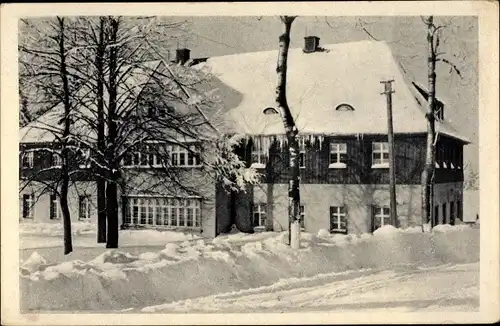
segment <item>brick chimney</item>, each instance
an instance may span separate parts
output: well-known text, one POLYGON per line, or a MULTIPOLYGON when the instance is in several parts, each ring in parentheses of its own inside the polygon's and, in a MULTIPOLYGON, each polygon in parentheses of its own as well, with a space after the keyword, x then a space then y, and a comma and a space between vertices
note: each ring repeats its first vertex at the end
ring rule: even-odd
POLYGON ((176 50, 176 63, 181 63, 182 65, 186 63, 190 58, 190 50, 186 48, 181 48, 176 50))
POLYGON ((320 38, 316 36, 308 36, 304 37, 304 41, 305 39, 303 51, 305 53, 310 53, 315 52, 318 50, 319 46, 319 42, 320 38))

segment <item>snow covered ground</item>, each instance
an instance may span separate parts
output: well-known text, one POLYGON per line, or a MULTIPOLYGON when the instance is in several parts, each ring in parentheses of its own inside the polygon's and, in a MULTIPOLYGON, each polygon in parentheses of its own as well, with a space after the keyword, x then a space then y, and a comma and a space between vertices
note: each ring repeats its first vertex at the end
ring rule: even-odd
MULTIPOLYGON (((294 251, 285 244, 287 233, 265 232, 252 235, 242 234, 225 235, 214 239, 203 239, 187 234, 152 231, 121 231, 120 238, 121 248, 115 251, 95 246, 75 245, 75 252, 61 260, 62 245, 55 247, 23 248, 20 254, 21 310, 26 311, 94 311, 166 312, 198 312, 287 311, 289 305, 301 310, 350 309, 402 309, 473 310, 478 308, 479 260, 479 229, 463 225, 454 227, 446 225, 434 228, 432 233, 422 233, 419 228, 401 230, 386 226, 372 234, 354 235, 331 235, 327 231, 316 234, 302 233, 301 250, 294 251)), ((88 237, 94 243, 96 234, 81 232, 75 239, 88 237)), ((21 239, 31 238, 35 232, 21 231, 21 239)), ((61 241, 53 232, 47 232, 46 238, 61 241)))
POLYGON ((141 312, 170 313, 188 312, 199 313, 211 312, 215 313, 270 312, 286 312, 325 311, 334 312, 360 310, 382 310, 390 312, 439 311, 479 311, 478 288, 478 263, 459 265, 442 265, 434 268, 418 269, 406 269, 379 271, 367 270, 324 274, 308 278, 286 279, 269 286, 174 302, 161 305, 143 308, 141 312))

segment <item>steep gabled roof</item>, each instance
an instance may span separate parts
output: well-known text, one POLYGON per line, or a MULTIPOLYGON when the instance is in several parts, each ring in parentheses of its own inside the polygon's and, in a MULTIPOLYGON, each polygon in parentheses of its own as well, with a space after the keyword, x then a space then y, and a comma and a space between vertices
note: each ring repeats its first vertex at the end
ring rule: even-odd
MULTIPOLYGON (((288 68, 287 99, 300 133, 307 134, 341 135, 364 134, 387 134, 387 109, 382 80, 394 79, 393 88, 395 92, 392 97, 394 133, 425 133, 427 129, 424 111, 415 98, 413 87, 406 79, 396 62, 388 45, 384 42, 362 41, 323 46, 321 51, 304 54, 301 48, 289 49, 288 68), (339 104, 347 104, 353 107, 354 111, 336 111, 339 104)), ((220 94, 222 102, 226 103, 225 124, 228 131, 256 135, 272 135, 285 133, 279 115, 262 114, 265 108, 275 106, 275 99, 277 50, 271 51, 237 54, 210 58, 196 67, 206 69, 215 75, 226 88, 220 94)), ((437 129, 444 134, 468 143, 468 139, 462 136, 447 121, 437 122, 437 129)))
MULTIPOLYGON (((62 102, 61 102, 24 127, 20 128, 19 133, 19 141, 27 143, 32 142, 49 142, 54 141, 57 135, 61 135, 63 126, 59 122, 63 116, 64 112, 64 107, 62 102)), ((126 80, 122 83, 118 89, 118 101, 120 106, 125 106, 135 97, 140 93, 150 79, 153 73, 163 64, 159 61, 150 61, 122 67, 122 71, 128 71, 126 80)), ((96 141, 96 131, 87 124, 84 119, 97 119, 96 112, 96 104, 88 85, 84 85, 78 91, 78 97, 85 100, 72 111, 75 120, 71 128, 71 135, 77 135, 85 141, 96 141)), ((107 94, 105 94, 105 110, 107 110, 107 103, 108 99, 107 94)))

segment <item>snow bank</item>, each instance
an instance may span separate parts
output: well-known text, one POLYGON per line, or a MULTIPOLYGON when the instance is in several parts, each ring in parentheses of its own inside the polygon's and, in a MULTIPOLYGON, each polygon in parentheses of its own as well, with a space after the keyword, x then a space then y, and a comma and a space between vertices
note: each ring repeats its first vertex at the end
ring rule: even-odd
MULTIPOLYGON (((165 231, 150 229, 144 230, 120 230, 119 237, 120 247, 141 246, 163 246, 168 243, 173 242, 196 240, 202 237, 198 234, 167 230, 165 231)), ((27 249, 62 246, 63 226, 59 221, 54 223, 40 223, 36 222, 20 223, 20 248, 27 249)), ((73 242, 74 247, 82 247, 86 248, 95 247, 103 247, 96 242, 96 224, 87 222, 72 222, 72 234, 74 235, 73 242)))
POLYGON ((150 306, 225 292, 230 292, 270 285, 282 279, 312 277, 319 274, 336 273, 364 269, 382 270, 412 266, 435 266, 445 264, 461 264, 479 261, 479 229, 460 226, 454 228, 457 232, 440 232, 424 233, 413 230, 394 230, 388 227, 373 235, 361 235, 317 234, 301 233, 301 248, 293 251, 286 243, 288 234, 268 232, 253 235, 241 234, 228 235, 211 241, 206 240, 188 241, 167 244, 163 250, 133 255, 123 249, 107 251, 89 262, 75 261, 50 266, 44 265, 44 259, 38 255, 34 255, 24 263, 20 273, 21 282, 22 310, 120 310, 124 308, 150 306))
MULTIPOLYGON (((23 222, 19 224, 19 231, 20 235, 48 236, 63 236, 63 225, 62 221, 58 221, 53 223, 27 222, 23 222)), ((72 230, 72 234, 79 235, 96 234, 96 224, 88 222, 82 222, 72 222, 71 225, 72 230)))

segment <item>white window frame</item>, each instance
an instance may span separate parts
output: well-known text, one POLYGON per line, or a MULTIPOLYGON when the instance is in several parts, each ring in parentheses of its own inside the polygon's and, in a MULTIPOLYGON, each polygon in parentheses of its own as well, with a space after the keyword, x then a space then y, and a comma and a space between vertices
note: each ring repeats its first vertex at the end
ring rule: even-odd
POLYGON ((329 164, 329 168, 346 168, 346 164, 342 162, 341 161, 341 155, 343 154, 347 155, 347 143, 336 142, 332 142, 330 143, 329 164), (332 162, 332 154, 336 155, 336 160, 332 162))
POLYGON ((267 204, 265 203, 254 203, 253 206, 253 211, 252 216, 255 228, 266 228, 267 224, 267 204), (258 225, 255 224, 255 219, 256 213, 258 216, 258 225))
POLYGON ((22 197, 23 202, 22 215, 23 219, 34 219, 34 208, 35 200, 33 192, 28 194, 23 194, 22 197), (25 204, 27 206, 28 212, 27 216, 24 216, 24 208, 25 204), (28 196, 26 200, 24 196, 28 196))
POLYGON ((196 149, 195 145, 189 145, 189 150, 183 146, 177 145, 168 145, 168 149, 170 160, 170 165, 174 167, 187 167, 191 168, 196 167, 200 167, 201 163, 199 157, 193 153, 196 149), (185 163, 181 164, 181 154, 184 158, 184 162, 185 163), (174 157, 176 157, 176 160, 174 164, 174 157), (192 163, 189 162, 192 157, 192 163))
POLYGON ((122 166, 125 168, 157 168, 162 166, 161 161, 158 156, 154 153, 150 153, 150 146, 146 144, 145 152, 138 151, 134 151, 128 154, 130 157, 131 162, 128 165, 125 161, 125 159, 122 159, 122 166), (149 163, 152 162, 152 164, 149 163))
POLYGON ((389 168, 389 149, 388 142, 373 142, 372 145, 372 168, 389 168), (376 163, 375 154, 380 154, 380 162, 376 163), (387 154, 387 159, 384 159, 384 154, 387 154))
POLYGON ((61 220, 62 214, 62 213, 60 205, 60 201, 59 197, 55 194, 52 193, 51 196, 54 196, 55 199, 49 198, 51 201, 49 204, 49 219, 52 220, 61 220), (55 208, 55 217, 53 218, 51 214, 52 212, 50 208, 52 207, 53 204, 55 208))
POLYGON ((83 154, 83 158, 85 163, 83 163, 79 164, 79 168, 84 169, 90 168, 90 149, 88 148, 84 149, 82 149, 83 154))
POLYGON ((51 167, 58 168, 62 167, 62 158, 60 154, 56 152, 52 152, 51 157, 51 167))
POLYGON ((81 220, 90 220, 91 216, 91 209, 92 205, 91 196, 89 195, 80 195, 79 198, 79 206, 78 219, 81 220), (82 211, 82 204, 83 203, 84 208, 82 211), (84 213, 83 215, 82 217, 82 213, 84 213))
POLYGON ((22 155, 21 164, 23 169, 32 169, 34 166, 34 151, 32 150, 28 150, 22 153, 22 155), (27 160, 27 165, 24 164, 25 157, 27 160))
POLYGON ((260 138, 256 138, 253 142, 252 147, 251 158, 252 162, 251 163, 251 167, 256 168, 265 168, 269 154, 264 151, 261 140, 260 138), (258 161, 254 161, 254 157, 256 157, 258 161))
POLYGON ((163 197, 141 196, 127 196, 127 213, 124 219, 124 224, 129 225, 154 226, 165 228, 197 229, 201 227, 201 198, 197 197, 163 197), (192 225, 188 225, 189 212, 192 212, 192 225), (141 219, 141 212, 145 212, 145 224, 141 219), (137 208, 137 215, 134 214, 134 208, 137 208))
POLYGON ((299 137, 298 144, 299 142, 299 168, 301 169, 305 169, 306 167, 306 152, 305 137, 299 137))
POLYGON ((330 206, 330 232, 339 232, 343 233, 347 232, 347 215, 345 206, 330 206), (341 227, 343 218, 345 222, 346 227, 344 228, 341 227), (336 222, 337 228, 333 227, 332 219, 336 222))
MULTIPOLYGON (((375 219, 380 218, 380 227, 382 227, 386 225, 390 225, 390 207, 386 206, 380 206, 374 205, 376 206, 373 206, 373 219, 375 222, 375 219), (385 214, 384 210, 387 210, 388 214, 385 214)), ((374 227, 373 231, 377 230, 374 227)))

